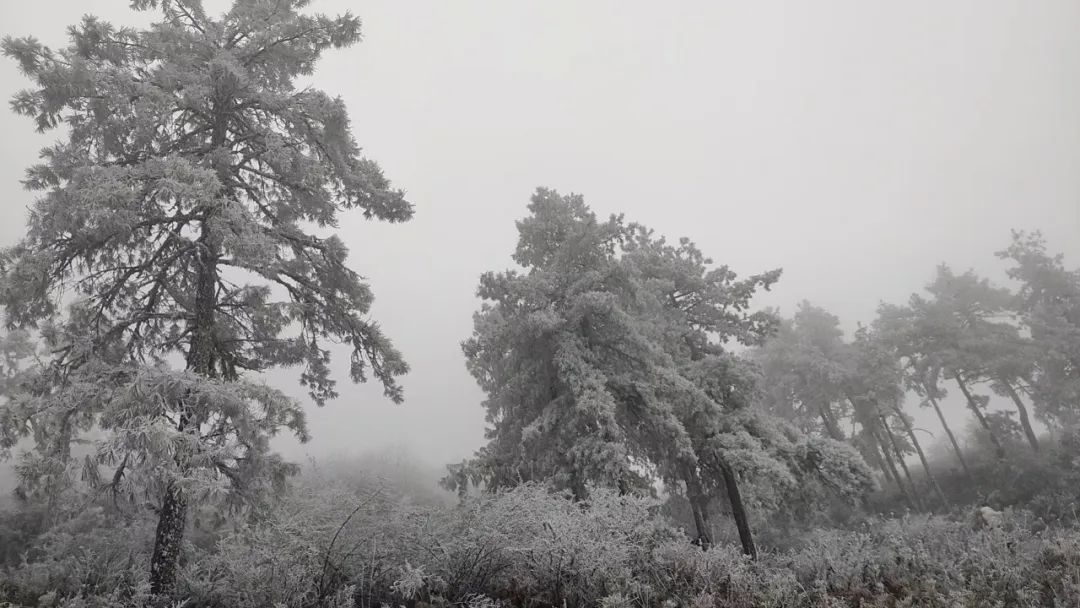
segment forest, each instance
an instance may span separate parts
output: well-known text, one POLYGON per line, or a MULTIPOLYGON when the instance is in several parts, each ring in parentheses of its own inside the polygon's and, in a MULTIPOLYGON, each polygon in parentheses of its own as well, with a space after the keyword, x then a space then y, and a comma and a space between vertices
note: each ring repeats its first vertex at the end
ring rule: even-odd
POLYGON ((344 101, 305 83, 324 53, 360 42, 359 18, 313 13, 305 0, 236 0, 225 14, 213 15, 197 0, 133 0, 131 9, 155 16, 148 28, 118 27, 90 16, 68 29, 69 45, 55 50, 32 38, 3 38, 2 50, 31 84, 11 100, 11 110, 57 138, 26 171, 23 186, 33 195, 22 239, 0 251, 0 296, 5 326, 0 337, 0 462, 13 466, 15 492, 0 502, 0 607, 469 607, 1080 607, 1080 273, 1038 232, 1016 230, 985 256, 1000 266, 1006 283, 940 263, 905 301, 885 302, 853 332, 832 312, 805 300, 789 315, 754 300, 784 280, 781 268, 732 269, 687 239, 663 237, 664 228, 592 211, 584 196, 540 187, 522 197, 514 251, 476 279, 479 302, 460 360, 484 393, 485 440, 472 457, 437 470, 391 455, 292 463, 271 448, 279 433, 310 441, 305 412, 342 396, 331 355, 347 351, 350 382, 377 384, 386 402, 408 404, 408 356, 371 316, 375 288, 351 262, 338 223, 345 214, 393 224, 423 213, 359 148, 344 101), (266 373, 294 369, 308 399, 299 400, 264 382, 266 373))

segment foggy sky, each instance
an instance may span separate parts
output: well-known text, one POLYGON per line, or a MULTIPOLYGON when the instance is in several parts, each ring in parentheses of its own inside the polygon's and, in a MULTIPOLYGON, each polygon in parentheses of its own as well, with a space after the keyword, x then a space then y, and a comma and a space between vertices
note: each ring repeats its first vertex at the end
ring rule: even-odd
MULTIPOLYGON (((519 219, 536 185, 581 193, 600 216, 621 212, 673 238, 688 236, 707 254, 743 275, 783 267, 780 284, 756 302, 790 312, 804 298, 840 316, 848 330, 871 319, 880 300, 901 303, 930 280, 939 261, 1003 280, 1002 265, 992 254, 1008 245, 1010 228, 1043 230, 1052 251, 1065 253, 1067 265, 1080 265, 1080 4, 1071 0, 737 2, 709 0, 664 3, 629 1, 315 0, 313 9, 330 13, 351 9, 364 20, 364 43, 329 55, 311 80, 314 85, 346 99, 359 143, 416 206, 415 220, 398 226, 366 222, 356 213, 343 215, 340 234, 352 251, 351 266, 370 279, 377 299, 372 312, 412 365, 403 406, 393 406, 375 386, 348 386, 345 360, 337 366, 344 398, 309 413, 313 442, 301 448, 283 440, 288 455, 362 451, 400 444, 435 464, 464 457, 482 443, 482 395, 464 368, 459 342, 469 335, 479 273, 509 267, 519 219)), ((2 34, 35 36, 54 47, 64 43, 64 28, 88 12, 118 23, 140 23, 149 17, 129 12, 126 0, 43 0, 0 3, 2 34)), ((21 234, 24 210, 31 198, 17 183, 47 138, 34 134, 32 121, 0 111, 0 192, 4 193, 0 245, 12 245, 21 234)), ((28 85, 10 60, 0 61, 0 98, 28 85)), ((287 372, 271 382, 285 387, 294 374, 287 372)), ((952 407, 953 421, 967 420, 964 410, 952 407)))

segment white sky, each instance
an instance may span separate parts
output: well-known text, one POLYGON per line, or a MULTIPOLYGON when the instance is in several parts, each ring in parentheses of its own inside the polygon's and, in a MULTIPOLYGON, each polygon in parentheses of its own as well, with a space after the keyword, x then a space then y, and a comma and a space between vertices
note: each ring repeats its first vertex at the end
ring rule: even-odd
MULTIPOLYGON (((774 292, 758 301, 791 312, 804 297, 840 316, 848 328, 871 319, 879 301, 901 302, 930 279, 938 261, 1000 278, 1002 268, 992 253, 1008 244, 1010 228, 1043 229, 1052 248, 1080 267, 1080 3, 1070 0, 1021 0, 750 2, 699 0, 661 3, 636 1, 314 0, 314 9, 333 14, 349 8, 364 19, 365 42, 327 57, 313 79, 315 85, 346 99, 360 144, 417 206, 414 222, 385 226, 346 216, 340 228, 357 270, 371 279, 377 300, 373 313, 413 366, 403 407, 384 401, 375 387, 348 387, 341 361, 343 398, 311 414, 313 455, 400 445, 437 464, 465 456, 482 443, 482 395, 465 370, 458 343, 470 334, 478 274, 506 267, 516 238, 513 222, 522 216, 533 188, 542 185, 581 193, 601 216, 621 211, 671 237, 690 236, 711 257, 745 274, 783 266, 785 274, 774 292)), ((36 36, 54 47, 63 43, 64 28, 88 12, 116 22, 139 22, 124 0, 42 0, 0 3, 0 34, 36 36)), ((18 239, 29 198, 17 181, 45 142, 28 119, 0 111, 0 193, 4 193, 0 245, 18 239)), ((8 98, 26 83, 10 60, 0 62, 0 97, 8 98)), ((932 415, 919 421, 936 432, 932 415)), ((289 455, 304 452, 283 441, 289 455)))

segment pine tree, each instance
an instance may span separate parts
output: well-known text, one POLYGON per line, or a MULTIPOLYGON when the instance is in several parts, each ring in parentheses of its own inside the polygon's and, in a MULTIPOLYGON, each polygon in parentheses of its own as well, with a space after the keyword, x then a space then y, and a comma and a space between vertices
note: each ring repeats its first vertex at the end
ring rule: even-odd
MULTIPOLYGON (((912 452, 917 454, 930 486, 942 506, 948 502, 937 482, 925 453, 915 433, 911 418, 904 412, 905 386, 902 360, 884 339, 867 327, 862 326, 856 331, 850 347, 849 392, 857 402, 862 402, 873 408, 878 428, 887 440, 902 468, 907 472, 905 457, 912 452)), ((916 502, 922 502, 919 493, 908 477, 916 502)))
MULTIPOLYGON (((376 324, 365 318, 373 292, 346 263, 347 249, 338 237, 325 235, 342 211, 358 208, 365 217, 397 222, 411 218, 412 207, 356 145, 343 101, 311 88, 297 89, 295 79, 310 74, 323 52, 358 42, 361 22, 350 14, 334 17, 301 13, 308 0, 236 1, 224 16, 209 16, 199 0, 135 0, 136 10, 159 10, 163 18, 146 30, 118 28, 90 16, 69 30, 70 44, 56 51, 31 38, 3 40, 4 54, 15 59, 35 86, 14 96, 13 109, 34 119, 40 132, 63 126, 64 137, 41 152, 42 162, 28 169, 25 186, 40 194, 31 210, 26 238, 0 255, 0 296, 11 327, 34 327, 44 320, 54 346, 50 390, 37 392, 6 420, 22 430, 46 417, 56 423, 58 445, 95 426, 108 432, 97 449, 97 464, 115 469, 107 478, 141 485, 157 494, 159 519, 149 576, 154 593, 167 593, 173 586, 188 504, 203 493, 227 489, 246 498, 290 469, 268 449, 268 438, 282 428, 307 438, 300 404, 257 381, 257 373, 277 367, 301 367, 301 380, 318 405, 338 395, 329 373, 329 343, 343 342, 352 348, 351 379, 377 378, 392 401, 403 399, 397 379, 408 367, 376 324)), ((63 459, 52 446, 45 456, 63 459)))
POLYGON ((518 223, 519 240, 514 259, 523 269, 482 275, 478 294, 485 302, 474 318, 474 335, 463 344, 469 369, 487 395, 488 442, 473 459, 453 469, 446 481, 452 487, 468 480, 491 489, 544 479, 583 500, 591 482, 628 492, 649 492, 655 480, 687 495, 702 545, 711 543, 710 502, 720 495, 729 500, 746 554, 756 554, 750 526, 750 510, 799 485, 801 478, 814 478, 853 494, 865 489, 862 460, 842 446, 814 442, 752 406, 756 397, 757 375, 754 365, 726 350, 728 340, 755 345, 771 332, 776 321, 770 313, 750 311, 749 302, 756 290, 773 284, 779 271, 740 279, 727 267, 716 267, 687 239, 673 245, 617 215, 601 222, 580 197, 539 189, 529 205, 530 216, 518 223))
POLYGON ((969 392, 969 384, 975 381, 987 382, 995 393, 1009 398, 1016 408, 1022 430, 1029 444, 1035 451, 1039 451, 1039 443, 1031 423, 1027 406, 1016 389, 1032 374, 1033 344, 1022 336, 1013 317, 1014 296, 1007 289, 994 286, 970 270, 957 276, 944 264, 939 266, 935 280, 926 288, 933 298, 928 305, 937 309, 937 315, 947 320, 945 328, 953 373, 962 391, 969 392))
MULTIPOLYGON (((971 472, 958 442, 944 415, 940 402, 947 392, 941 387, 942 371, 942 353, 932 347, 923 322, 911 308, 881 305, 873 325, 876 339, 888 349, 900 365, 904 387, 922 398, 919 406, 933 409, 949 441, 954 454, 966 475, 970 478, 971 472)), ((976 409, 975 413, 981 416, 981 411, 976 409)))
POLYGON ((795 422, 805 432, 816 432, 837 440, 845 440, 841 422, 850 416, 850 407, 844 393, 844 383, 847 378, 846 346, 838 317, 805 301, 800 303, 794 317, 782 321, 778 332, 762 347, 754 352, 754 358, 764 372, 763 403, 770 411, 795 422))
POLYGON ((1051 256, 1047 253, 1044 239, 1040 233, 1013 232, 1013 241, 1008 248, 998 253, 998 257, 1011 261, 1013 265, 1008 271, 1009 277, 1021 283, 1017 298, 1019 315, 1034 344, 1033 353, 1034 364, 1030 380, 1030 390, 1040 418, 1052 425, 1072 427, 1080 422, 1080 270, 1066 269, 1062 255, 1051 256))

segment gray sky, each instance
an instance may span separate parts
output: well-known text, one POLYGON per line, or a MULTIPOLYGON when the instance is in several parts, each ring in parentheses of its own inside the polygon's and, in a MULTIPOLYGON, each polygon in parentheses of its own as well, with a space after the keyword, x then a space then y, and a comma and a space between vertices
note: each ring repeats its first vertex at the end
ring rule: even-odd
MULTIPOLYGON (((365 42, 326 58, 313 83, 346 99, 360 144, 417 206, 414 222, 385 226, 346 216, 340 227, 356 269, 371 279, 377 298, 373 313, 413 366, 403 407, 384 401, 376 388, 342 386, 345 397, 309 415, 314 441, 303 449, 315 454, 402 445, 433 463, 465 457, 482 442, 482 395, 465 370, 458 343, 470 333, 478 274, 508 266, 516 237, 513 221, 523 216, 530 193, 539 184, 580 193, 601 216, 620 211, 670 237, 689 236, 711 257, 745 274, 783 266, 785 274, 775 290, 758 301, 790 313, 804 297, 840 316, 848 328, 872 318, 879 300, 901 302, 929 280, 938 261, 1000 278, 1002 268, 992 253, 1008 244, 1010 228, 1041 229, 1072 266, 1080 264, 1080 4, 1072 0, 1021 0, 750 2, 702 0, 663 3, 634 1, 314 0, 314 9, 331 13, 351 9, 364 20, 365 42)), ((87 12, 124 24, 147 19, 127 11, 127 0, 40 0, 0 3, 2 33, 62 44, 65 27, 87 12)), ((16 241, 29 197, 16 182, 45 142, 28 119, 0 111, 0 192, 4 193, 0 245, 16 241)), ((26 84, 11 60, 0 62, 0 96, 6 99, 26 84)), ((283 441, 291 456, 304 452, 283 441)))

